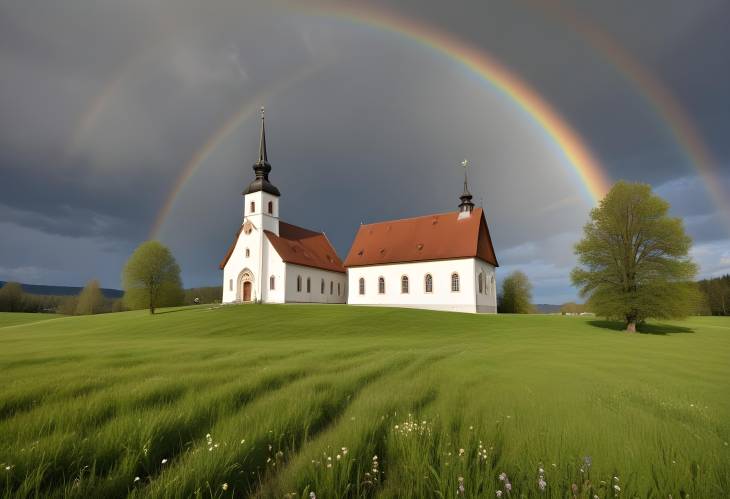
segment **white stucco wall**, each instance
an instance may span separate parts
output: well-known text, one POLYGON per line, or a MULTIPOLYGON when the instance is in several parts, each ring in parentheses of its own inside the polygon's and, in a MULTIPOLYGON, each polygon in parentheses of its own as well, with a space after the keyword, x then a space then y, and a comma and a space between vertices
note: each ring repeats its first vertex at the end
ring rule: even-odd
POLYGON ((244 222, 248 220, 254 225, 250 235, 241 230, 235 249, 223 270, 223 303, 230 303, 240 301, 242 293, 239 289, 239 279, 242 272, 247 269, 253 274, 252 291, 251 299, 274 303, 282 303, 285 299, 285 269, 284 264, 264 234, 264 229, 279 234, 278 225, 279 201, 277 197, 263 192, 257 192, 245 195, 243 208, 244 222), (272 273, 275 277, 275 290, 269 290, 269 277, 272 273), (273 214, 268 213, 268 201, 272 202, 273 214), (254 205, 254 211, 250 210, 252 201, 254 205))
POLYGON ((307 267, 291 264, 286 264, 286 302, 295 303, 346 303, 347 297, 347 274, 329 271, 307 267), (297 291, 297 276, 302 276, 302 287, 301 291, 297 291), (311 289, 309 293, 307 291, 307 278, 311 278, 311 289), (321 280, 325 279, 325 292, 321 294, 321 280), (333 293, 330 295, 330 281, 332 284, 333 293), (340 293, 338 296, 338 283, 340 287, 340 293))
POLYGON ((491 278, 494 274, 494 267, 476 258, 459 259, 354 267, 348 268, 348 303, 354 305, 370 305, 391 306, 451 311, 492 313, 496 312, 496 293, 483 293, 479 295, 477 277, 480 270, 487 276, 487 282, 491 284, 491 278), (459 292, 452 291, 451 280, 452 273, 459 273, 459 292), (433 281, 433 290, 429 294, 425 290, 425 274, 431 274, 433 281), (401 279, 405 274, 409 279, 409 293, 401 293, 401 279), (379 293, 378 277, 385 278, 385 293, 379 293), (365 278, 365 295, 359 293, 359 278, 365 278))

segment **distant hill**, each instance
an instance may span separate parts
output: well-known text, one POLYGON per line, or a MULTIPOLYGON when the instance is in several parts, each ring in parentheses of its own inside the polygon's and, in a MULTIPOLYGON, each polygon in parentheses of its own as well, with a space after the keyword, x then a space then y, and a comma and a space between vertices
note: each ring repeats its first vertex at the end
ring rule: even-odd
MULTIPOLYGON (((78 295, 83 287, 65 286, 21 284, 23 290, 27 293, 37 295, 60 296, 71 296, 78 295)), ((123 291, 109 288, 102 288, 101 290, 104 296, 111 299, 121 298, 123 295, 123 291)), ((0 281, 0 288, 4 285, 6 281, 0 281)))
POLYGON ((548 314, 555 313, 559 313, 560 311, 561 305, 545 304, 533 304, 538 313, 548 314))

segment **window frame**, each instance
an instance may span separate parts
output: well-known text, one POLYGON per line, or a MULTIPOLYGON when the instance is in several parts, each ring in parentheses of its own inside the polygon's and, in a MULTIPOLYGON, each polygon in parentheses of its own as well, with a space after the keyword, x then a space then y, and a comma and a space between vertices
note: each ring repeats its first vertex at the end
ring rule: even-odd
POLYGON ((433 293, 433 277, 431 273, 426 273, 424 276, 424 293, 428 293, 429 294, 433 293))
POLYGON ((323 296, 325 293, 325 280, 323 277, 321 280, 320 292, 323 296))
POLYGON ((458 273, 459 272, 452 272, 451 277, 451 291, 452 293, 456 293, 460 292, 460 277, 458 273), (456 286, 453 285, 456 284, 456 286))
POLYGON ((378 294, 383 295, 386 293, 385 279, 383 276, 379 276, 378 279, 378 294))
POLYGON ((273 215, 273 201, 268 201, 268 214, 273 215))
POLYGON ((250 201, 250 207, 249 205, 250 210, 249 210, 251 214, 255 213, 255 208, 256 204, 255 201, 250 201))
POLYGON ((302 290, 302 279, 301 275, 297 275, 297 292, 301 292, 302 290))
POLYGON ((362 277, 360 277, 358 283, 358 287, 359 295, 365 295, 365 290, 366 292, 365 285, 365 279, 362 277))
POLYGON ((311 278, 309 277, 307 277, 306 284, 307 293, 311 293, 311 278))
POLYGON ((401 294, 409 294, 410 290, 410 283, 408 275, 402 275, 401 278, 401 294))
POLYGON ((269 289, 271 290, 275 290, 275 276, 273 275, 271 275, 269 281, 269 289))

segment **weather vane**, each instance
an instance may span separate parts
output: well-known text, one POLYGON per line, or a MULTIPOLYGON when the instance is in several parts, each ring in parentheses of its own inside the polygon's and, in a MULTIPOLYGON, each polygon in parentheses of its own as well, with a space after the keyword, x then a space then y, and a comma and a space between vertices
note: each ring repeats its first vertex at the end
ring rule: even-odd
POLYGON ((260 114, 262 121, 264 118, 264 114, 265 110, 264 106, 261 106, 260 110, 260 114))
POLYGON ((465 189, 466 191, 467 181, 467 173, 469 162, 467 159, 464 159, 461 163, 461 167, 465 168, 464 169, 464 181, 465 189))

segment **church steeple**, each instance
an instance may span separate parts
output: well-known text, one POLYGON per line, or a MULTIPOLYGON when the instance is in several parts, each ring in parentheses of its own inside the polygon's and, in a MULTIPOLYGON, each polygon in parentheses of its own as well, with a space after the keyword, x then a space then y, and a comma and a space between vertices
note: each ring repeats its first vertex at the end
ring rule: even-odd
POLYGON ((271 164, 268 162, 267 153, 265 131, 265 124, 264 109, 262 106, 261 111, 261 132, 260 139, 259 158, 253 166, 255 174, 255 178, 244 192, 243 194, 250 194, 256 192, 262 191, 276 196, 280 196, 280 192, 274 185, 270 183, 268 176, 271 170, 271 164))
POLYGON ((459 212, 465 214, 470 214, 473 210, 475 205, 472 201, 472 195, 468 189, 468 181, 467 176, 468 160, 465 159, 461 164, 464 169, 464 187, 463 192, 460 196, 461 203, 459 205, 459 212))

